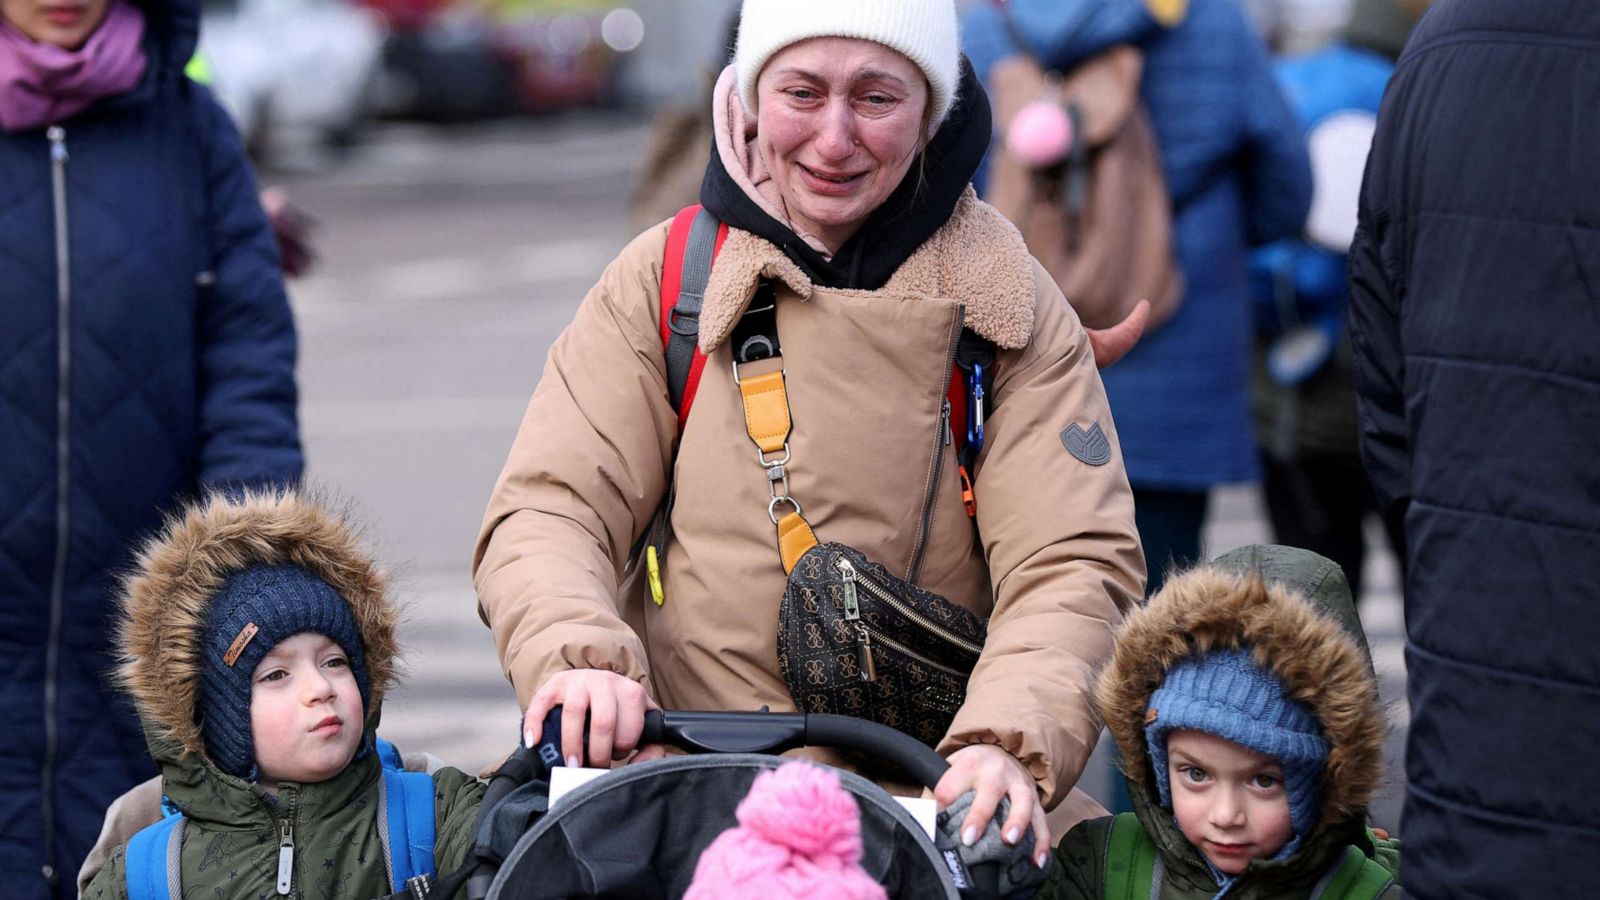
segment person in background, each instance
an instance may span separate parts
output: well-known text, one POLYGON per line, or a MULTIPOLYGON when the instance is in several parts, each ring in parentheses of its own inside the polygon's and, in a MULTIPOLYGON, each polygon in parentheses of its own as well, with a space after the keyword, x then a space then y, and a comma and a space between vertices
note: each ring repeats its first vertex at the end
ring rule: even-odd
POLYGON ((1174 316, 1152 331, 1104 376, 1135 497, 1138 528, 1150 567, 1150 591, 1157 590, 1167 567, 1198 560, 1209 491, 1219 484, 1252 480, 1259 474, 1249 409, 1250 309, 1247 258, 1249 248, 1298 234, 1311 198, 1310 169, 1299 128, 1273 78, 1265 47, 1234 0, 1011 0, 970 7, 964 21, 964 42, 975 70, 983 76, 996 61, 1020 51, 1030 54, 1047 67, 1064 70, 1118 43, 1134 43, 1145 53, 1141 96, 1154 130, 1173 210, 1175 250, 1187 287, 1174 316))
MULTIPOLYGON (((1254 409, 1262 462, 1264 498, 1276 541, 1322 553, 1339 564, 1361 596, 1367 547, 1362 525, 1378 507, 1358 454, 1352 356, 1346 324, 1348 304, 1347 253, 1355 228, 1360 180, 1382 96, 1393 66, 1427 0, 1357 0, 1340 40, 1316 53, 1285 58, 1277 64, 1277 76, 1306 136, 1316 185, 1305 234, 1257 250, 1250 265, 1256 303, 1257 350, 1254 381, 1254 409)), ((1403 534, 1399 521, 1384 521, 1391 548, 1403 562, 1403 534)))
POLYGON ((1411 36, 1384 97, 1363 185, 1350 267, 1351 316, 1364 462, 1380 501, 1390 516, 1403 517, 1408 559, 1405 596, 1407 693, 1411 718, 1406 751, 1407 893, 1415 897, 1572 897, 1593 894, 1595 848, 1600 846, 1600 769, 1593 756, 1600 733, 1600 473, 1595 447, 1600 425, 1600 116, 1600 6, 1588 0, 1436 0, 1411 36))
POLYGON ((7 874, 6 896, 22 900, 75 897, 72 875, 95 839, 106 803, 154 772, 137 720, 109 684, 113 577, 130 564, 130 541, 159 525, 163 511, 201 489, 295 481, 304 467, 296 421, 295 334, 270 230, 238 137, 220 105, 182 73, 196 43, 199 9, 195 0, 0 0, 0 322, 0 600, 0 713, 7 724, 0 744, 0 870, 7 874))

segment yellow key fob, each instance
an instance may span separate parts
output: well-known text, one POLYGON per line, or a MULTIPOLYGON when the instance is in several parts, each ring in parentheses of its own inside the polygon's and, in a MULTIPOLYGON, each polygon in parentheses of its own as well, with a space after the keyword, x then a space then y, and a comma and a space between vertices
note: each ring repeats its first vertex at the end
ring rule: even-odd
POLYGON ((651 595, 655 604, 659 607, 664 604, 664 589, 662 583, 658 554, 656 548, 652 546, 647 546, 645 559, 647 570, 647 577, 651 595))

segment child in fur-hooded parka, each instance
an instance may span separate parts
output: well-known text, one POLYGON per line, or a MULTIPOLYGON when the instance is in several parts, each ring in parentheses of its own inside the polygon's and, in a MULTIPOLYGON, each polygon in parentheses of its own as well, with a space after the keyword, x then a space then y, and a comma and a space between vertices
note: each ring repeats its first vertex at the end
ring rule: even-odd
MULTIPOLYGON (((394 684, 397 670, 396 609, 388 598, 386 578, 359 544, 353 528, 318 502, 292 491, 211 497, 180 514, 145 545, 123 592, 120 628, 121 679, 138 709, 152 755, 161 768, 164 796, 185 815, 178 874, 183 896, 247 900, 281 895, 279 877, 284 835, 291 835, 289 897, 353 900, 393 893, 379 811, 381 765, 374 741, 383 696, 394 684)), ((484 789, 476 779, 450 767, 433 772, 435 872, 443 874, 459 868, 470 848, 472 824, 484 789)), ((81 894, 87 900, 120 900, 127 896, 126 845, 117 850, 81 894)))
POLYGON ((1226 897, 1230 900, 1299 900, 1340 897, 1399 897, 1399 842, 1366 827, 1366 807, 1380 777, 1385 725, 1371 658, 1347 581, 1336 564, 1310 551, 1278 546, 1253 546, 1234 551, 1206 565, 1174 576, 1119 632, 1112 660, 1099 679, 1096 704, 1118 746, 1134 813, 1085 821, 1069 832, 1055 850, 1056 871, 1038 898, 1137 896, 1177 900, 1226 897))

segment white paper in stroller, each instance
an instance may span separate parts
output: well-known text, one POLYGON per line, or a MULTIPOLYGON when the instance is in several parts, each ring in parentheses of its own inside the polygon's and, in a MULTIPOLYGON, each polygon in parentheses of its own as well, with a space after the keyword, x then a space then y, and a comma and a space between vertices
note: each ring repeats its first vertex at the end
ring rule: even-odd
MULTIPOLYGON (((569 792, 613 770, 596 768, 578 768, 562 766, 551 770, 549 797, 551 808, 555 808, 569 792)), ((935 836, 937 804, 930 798, 895 796, 895 800, 912 815, 931 840, 935 836)))

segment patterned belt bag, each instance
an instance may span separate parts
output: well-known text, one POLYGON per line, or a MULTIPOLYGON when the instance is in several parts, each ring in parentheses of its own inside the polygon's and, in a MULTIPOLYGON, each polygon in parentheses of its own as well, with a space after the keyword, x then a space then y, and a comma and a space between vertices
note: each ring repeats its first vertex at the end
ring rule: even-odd
POLYGON ((893 576, 853 548, 837 543, 824 543, 807 550, 791 573, 780 610, 778 641, 779 667, 798 709, 808 713, 833 713, 873 720, 900 730, 933 747, 942 739, 965 698, 968 679, 986 638, 986 622, 972 611, 893 576))

